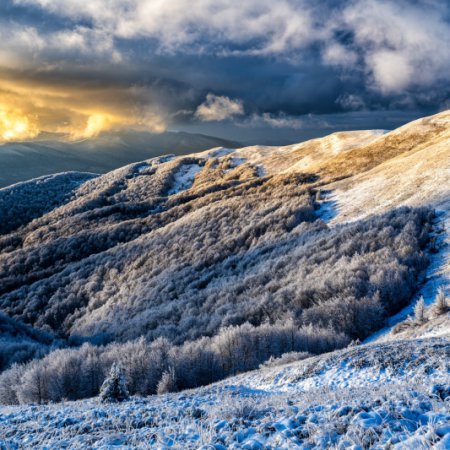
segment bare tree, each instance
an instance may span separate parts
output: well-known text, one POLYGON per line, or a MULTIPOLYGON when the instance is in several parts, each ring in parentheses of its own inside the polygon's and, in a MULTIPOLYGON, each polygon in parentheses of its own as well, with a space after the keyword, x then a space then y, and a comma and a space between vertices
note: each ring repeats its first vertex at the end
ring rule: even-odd
POLYGON ((431 313, 433 317, 437 317, 446 313, 449 311, 449 305, 444 291, 442 287, 438 289, 438 291, 437 295, 433 304, 431 308, 431 313))
POLYGON ((421 296, 416 303, 414 307, 414 318, 417 323, 421 324, 425 322, 426 320, 426 310, 424 300, 422 296, 421 296))
POLYGON ((175 371, 173 367, 172 366, 169 370, 164 372, 160 381, 158 384, 157 391, 158 394, 163 394, 173 392, 177 392, 178 389, 177 384, 175 371))

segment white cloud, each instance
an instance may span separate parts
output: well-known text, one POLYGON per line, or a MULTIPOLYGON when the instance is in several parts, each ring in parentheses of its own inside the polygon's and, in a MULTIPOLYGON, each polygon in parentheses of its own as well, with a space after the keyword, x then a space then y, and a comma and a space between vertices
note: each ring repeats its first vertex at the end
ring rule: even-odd
POLYGON ((358 55, 354 50, 336 42, 331 41, 325 48, 322 55, 323 59, 327 64, 336 65, 344 65, 348 67, 354 67, 358 60, 358 55))
POLYGON ((21 33, 14 24, 1 23, 0 35, 4 44, 0 50, 0 65, 17 67, 21 65, 70 64, 78 53, 97 62, 123 61, 132 66, 135 61, 143 62, 146 56, 141 53, 120 54, 117 41, 147 39, 138 46, 138 52, 148 48, 148 54, 156 52, 167 54, 204 54, 218 56, 241 55, 267 56, 286 59, 300 67, 303 61, 313 61, 311 54, 320 55, 321 62, 358 81, 363 79, 367 88, 383 96, 402 95, 415 88, 416 96, 427 88, 435 88, 437 83, 450 84, 450 14, 448 2, 425 0, 354 0, 345 2, 337 9, 334 1, 320 2, 312 0, 196 0, 188 4, 185 0, 90 0, 82 3, 78 0, 13 0, 15 4, 32 5, 68 20, 72 25, 60 31, 49 31, 46 27, 26 28, 21 33))
POLYGON ((0 39, 2 43, 0 50, 0 65, 15 68, 27 68, 32 63, 32 59, 44 49, 46 44, 45 40, 40 35, 37 29, 33 27, 22 27, 16 24, 12 24, 7 27, 0 26, 0 39))
POLYGON ((346 110, 351 111, 355 111, 362 110, 366 109, 366 105, 363 98, 359 95, 355 94, 343 93, 345 94, 340 95, 336 101, 339 104, 346 110))
POLYGON ((273 128, 286 128, 300 130, 298 129, 319 128, 329 128, 330 124, 322 118, 311 114, 300 116, 294 116, 282 113, 274 114, 276 113, 266 113, 258 114, 254 113, 248 118, 236 124, 243 127, 260 128, 268 127, 273 128))
POLYGON ((82 56, 95 59, 98 63, 101 57, 109 61, 117 62, 121 60, 120 52, 115 48, 113 37, 101 31, 78 25, 73 28, 63 29, 47 33, 42 33, 39 28, 30 26, 24 27, 17 23, 5 25, 0 24, 0 39, 3 45, 0 51, 0 66, 8 68, 15 68, 22 69, 38 65, 40 70, 48 62, 60 61, 64 64, 72 62, 74 57, 82 56))
POLYGON ((223 121, 244 114, 244 108, 242 102, 239 100, 234 100, 224 96, 217 96, 212 93, 208 94, 205 102, 199 105, 194 115, 201 120, 206 122, 213 121, 223 121))
MULTIPOLYGON (((398 1, 379 1, 359 0, 344 9, 339 26, 352 31, 354 38, 349 48, 361 55, 363 69, 367 75, 367 83, 373 88, 385 94, 396 93, 411 87, 428 86, 438 81, 450 80, 450 25, 444 18, 448 12, 445 5, 427 3, 398 1)), ((348 58, 344 57, 333 62, 342 66, 348 65, 348 58)))
POLYGON ((260 120, 271 127, 276 128, 287 128, 300 129, 304 127, 304 120, 297 117, 288 116, 283 114, 277 115, 272 114, 268 113, 264 113, 259 117, 256 118, 260 120))
POLYGON ((47 49, 50 49, 54 52, 78 52, 84 54, 106 54, 112 56, 115 61, 120 60, 120 54, 114 47, 114 43, 112 37, 105 34, 98 30, 93 30, 87 27, 78 26, 73 29, 64 30, 56 32, 48 36, 48 45, 47 49))
POLYGON ((199 51, 209 46, 220 47, 225 43, 240 44, 247 44, 246 53, 277 54, 303 48, 317 38, 313 16, 313 3, 305 0, 247 0, 243 2, 235 0, 197 0, 188 4, 183 0, 91 0, 84 2, 81 8, 79 0, 14 0, 15 4, 36 5, 52 13, 75 20, 86 19, 92 21, 96 29, 113 36, 124 38, 152 38, 157 40, 162 51, 174 51, 178 49, 199 51), (205 41, 206 36, 210 38, 209 43, 205 41))
POLYGON ((366 60, 370 68, 375 81, 377 85, 382 91, 389 92, 393 92, 398 91, 408 86, 413 80, 413 76, 415 76, 413 63, 404 52, 389 50, 379 50, 367 56, 366 60))

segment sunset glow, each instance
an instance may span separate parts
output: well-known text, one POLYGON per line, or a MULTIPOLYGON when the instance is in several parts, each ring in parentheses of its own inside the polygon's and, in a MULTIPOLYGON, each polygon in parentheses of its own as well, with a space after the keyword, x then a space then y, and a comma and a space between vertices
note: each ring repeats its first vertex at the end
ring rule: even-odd
POLYGON ((39 131, 29 118, 19 112, 11 111, 0 107, 0 141, 11 141, 29 139, 36 137, 38 135, 39 131))
POLYGON ((113 122, 112 117, 106 114, 96 113, 89 116, 87 120, 86 128, 80 132, 75 130, 72 134, 73 137, 91 138, 96 136, 103 131, 107 130, 112 127, 113 122))

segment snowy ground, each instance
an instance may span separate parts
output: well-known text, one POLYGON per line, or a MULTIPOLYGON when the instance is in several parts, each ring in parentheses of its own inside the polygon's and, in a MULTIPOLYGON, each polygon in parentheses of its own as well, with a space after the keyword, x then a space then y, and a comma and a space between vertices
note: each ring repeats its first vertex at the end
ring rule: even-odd
POLYGON ((167 195, 172 195, 191 188, 194 182, 196 174, 201 170, 201 166, 198 164, 183 164, 180 168, 175 175, 175 179, 173 185, 167 195))
POLYGON ((338 212, 337 207, 337 202, 333 195, 333 191, 326 190, 321 192, 321 197, 319 201, 318 199, 319 208, 316 212, 317 217, 327 223, 337 216, 338 212))
POLYGON ((312 358, 285 366, 257 371, 235 377, 208 387, 176 394, 133 399, 122 404, 102 405, 95 400, 72 402, 56 405, 4 407, 0 409, 0 448, 10 449, 23 448, 100 448, 104 449, 127 448, 279 449, 373 448, 418 449, 431 448, 441 450, 450 448, 450 396, 449 373, 450 350, 447 340, 432 339, 356 347, 312 358), (433 386, 446 386, 447 392, 433 386))

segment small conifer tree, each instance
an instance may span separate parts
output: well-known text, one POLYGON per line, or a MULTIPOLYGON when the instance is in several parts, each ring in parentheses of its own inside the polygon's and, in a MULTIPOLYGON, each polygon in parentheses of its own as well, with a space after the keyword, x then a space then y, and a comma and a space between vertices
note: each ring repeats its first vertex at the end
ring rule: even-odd
POLYGON ((125 378, 123 372, 121 368, 118 364, 114 363, 111 368, 109 375, 105 380, 100 388, 100 392, 99 396, 102 403, 111 402, 121 402, 128 399, 129 397, 128 391, 126 385, 125 378))

